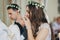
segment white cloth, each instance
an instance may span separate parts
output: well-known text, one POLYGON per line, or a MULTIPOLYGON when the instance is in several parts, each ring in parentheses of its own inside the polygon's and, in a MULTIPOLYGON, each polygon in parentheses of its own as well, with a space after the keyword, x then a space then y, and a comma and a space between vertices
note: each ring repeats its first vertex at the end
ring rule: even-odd
POLYGON ((21 34, 20 36, 20 31, 18 26, 17 25, 13 23, 14 24, 10 25, 9 30, 10 30, 12 34, 11 39, 14 40, 24 40, 24 38, 21 34))
POLYGON ((41 26, 39 27, 39 31, 41 28, 45 28, 49 30, 49 32, 45 40, 51 40, 51 30, 49 24, 45 23, 41 24, 41 26))
POLYGON ((0 40, 9 40, 9 36, 8 38, 9 32, 7 31, 9 31, 6 25, 0 20, 0 40))

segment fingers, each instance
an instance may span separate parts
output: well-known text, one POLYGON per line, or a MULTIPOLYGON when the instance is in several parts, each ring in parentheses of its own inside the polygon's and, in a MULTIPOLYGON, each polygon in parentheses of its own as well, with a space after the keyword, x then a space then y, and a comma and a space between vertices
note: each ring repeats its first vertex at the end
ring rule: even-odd
POLYGON ((25 16, 23 19, 25 21, 29 21, 29 18, 25 16))

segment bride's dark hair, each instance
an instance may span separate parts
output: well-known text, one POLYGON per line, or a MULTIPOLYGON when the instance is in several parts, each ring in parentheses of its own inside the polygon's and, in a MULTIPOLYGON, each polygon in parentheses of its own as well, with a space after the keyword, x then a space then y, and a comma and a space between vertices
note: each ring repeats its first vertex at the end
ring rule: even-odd
POLYGON ((47 21, 45 15, 43 11, 43 9, 44 8, 40 7, 40 4, 36 2, 32 2, 26 6, 29 8, 29 15, 30 17, 29 18, 31 22, 32 26, 33 36, 36 37, 37 36, 36 32, 37 33, 42 22, 43 23, 47 23, 47 21), (32 16, 30 14, 31 12, 32 16), (34 3, 34 4, 33 5, 33 3, 34 3))

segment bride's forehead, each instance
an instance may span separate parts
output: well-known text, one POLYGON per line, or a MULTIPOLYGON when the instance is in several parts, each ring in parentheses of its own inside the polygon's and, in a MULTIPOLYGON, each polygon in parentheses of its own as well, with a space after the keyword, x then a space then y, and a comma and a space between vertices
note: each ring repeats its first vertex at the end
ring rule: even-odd
POLYGON ((28 6, 27 5, 26 10, 29 10, 28 6))

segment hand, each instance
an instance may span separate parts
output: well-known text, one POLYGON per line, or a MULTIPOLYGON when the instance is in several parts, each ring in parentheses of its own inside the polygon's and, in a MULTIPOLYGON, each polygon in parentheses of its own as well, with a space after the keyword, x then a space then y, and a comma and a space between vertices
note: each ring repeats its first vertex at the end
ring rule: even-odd
POLYGON ((25 24, 23 20, 24 19, 20 19, 20 23, 22 27, 24 27, 24 23, 25 24))
POLYGON ((23 19, 24 19, 25 25, 27 29, 31 29, 31 23, 28 17, 25 16, 23 19))

